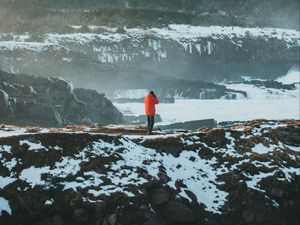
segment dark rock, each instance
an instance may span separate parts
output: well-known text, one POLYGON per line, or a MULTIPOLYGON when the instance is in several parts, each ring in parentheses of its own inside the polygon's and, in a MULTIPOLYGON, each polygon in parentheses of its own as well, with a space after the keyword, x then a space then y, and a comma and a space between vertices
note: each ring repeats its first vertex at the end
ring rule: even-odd
POLYGON ((64 222, 62 216, 58 215, 55 215, 52 220, 53 224, 54 225, 64 225, 64 222))
POLYGON ((206 143, 211 147, 225 147, 228 142, 229 144, 229 142, 225 137, 225 131, 222 129, 213 129, 211 130, 204 135, 206 136, 201 137, 205 143, 206 143))
POLYGON ((189 223, 194 222, 196 221, 198 217, 195 211, 180 203, 179 203, 172 200, 167 203, 167 204, 164 208, 164 216, 169 223, 189 223))
POLYGON ((299 146, 300 144, 300 127, 291 126, 287 126, 289 127, 279 128, 277 130, 277 135, 279 140, 284 143, 288 145, 297 146, 299 146))
POLYGON ((280 198, 284 195, 284 191, 278 188, 273 188, 271 191, 271 195, 276 196, 274 197, 280 198))
POLYGON ((165 172, 159 172, 157 175, 159 178, 161 182, 166 184, 167 183, 172 179, 169 177, 168 176, 165 172))
POLYGON ((116 225, 117 221, 117 217, 116 214, 113 214, 109 216, 107 220, 109 225, 116 225))
POLYGON ((264 203, 260 203, 258 202, 257 204, 253 205, 252 206, 248 208, 243 211, 243 217, 247 224, 260 224, 266 221, 267 220, 268 210, 264 203))
POLYGON ((164 188, 157 188, 159 189, 154 189, 152 192, 151 198, 153 203, 157 205, 160 205, 168 201, 169 201, 170 197, 171 197, 168 191, 164 188))
POLYGON ((205 120, 199 120, 191 121, 176 123, 168 125, 163 125, 158 127, 163 130, 181 129, 193 130, 196 130, 201 127, 208 127, 212 128, 216 126, 216 124, 214 120, 212 119, 207 119, 205 120))
POLYGON ((188 190, 185 190, 185 192, 195 205, 196 203, 197 205, 198 201, 197 196, 192 192, 188 190))
POLYGON ((76 209, 73 214, 73 218, 79 223, 81 224, 87 222, 89 220, 90 216, 85 209, 81 208, 77 209, 76 209))
POLYGON ((18 125, 28 125, 33 124, 45 126, 61 126, 71 124, 90 124, 94 123, 109 124, 113 123, 117 124, 123 122, 123 116, 104 95, 92 90, 77 89, 73 90, 71 83, 59 78, 47 78, 24 75, 15 75, 0 71, 0 114, 2 122, 11 122, 18 125))
POLYGON ((193 162, 197 159, 193 156, 192 156, 188 159, 193 162))
POLYGON ((143 224, 146 225, 168 225, 164 222, 165 221, 161 219, 156 217, 151 217, 148 221, 143 224))

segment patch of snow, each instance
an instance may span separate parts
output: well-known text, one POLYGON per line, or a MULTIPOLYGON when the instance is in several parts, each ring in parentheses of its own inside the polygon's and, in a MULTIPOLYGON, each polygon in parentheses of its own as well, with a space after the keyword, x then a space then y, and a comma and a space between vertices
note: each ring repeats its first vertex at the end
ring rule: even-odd
MULTIPOLYGON (((212 118, 219 122, 224 121, 246 121, 261 118, 274 120, 275 119, 300 119, 299 113, 300 109, 300 98, 294 98, 274 99, 271 101, 265 98, 261 99, 252 99, 242 100, 244 99, 229 101, 224 99, 204 100, 198 100, 176 99, 174 104, 167 104, 161 103, 156 106, 156 111, 161 116, 163 123, 156 123, 156 125, 163 124, 168 124, 178 122, 182 122, 212 118)), ((125 115, 131 115, 138 116, 144 114, 144 103, 113 103, 125 115)))
POLYGON ((300 83, 300 71, 289 71, 288 74, 277 79, 276 81, 281 82, 284 84, 287 84, 300 83))
POLYGON ((3 152, 11 153, 11 146, 5 145, 0 145, 0 153, 3 152))
MULTIPOLYGON (((159 171, 158 170, 159 165, 163 165, 166 169, 167 175, 172 178, 167 184, 176 189, 175 184, 176 180, 182 180, 187 187, 187 189, 193 192, 198 197, 198 201, 206 205, 207 210, 218 213, 220 208, 224 203, 226 201, 227 193, 222 191, 217 188, 215 180, 218 172, 213 169, 214 160, 205 160, 200 158, 197 152, 187 151, 183 151, 180 155, 180 157, 175 157, 172 155, 164 153, 159 155, 154 150, 142 147, 126 139, 121 140, 126 150, 121 153, 126 165, 145 168, 149 174, 156 177, 159 171), (144 160, 148 160, 153 157, 156 160, 148 165, 141 164, 144 160), (192 156, 196 158, 195 163, 191 163, 190 158, 192 156), (180 164, 183 165, 179 169, 175 167, 180 164), (212 179, 215 183, 211 183, 212 179)), ((187 197, 183 189, 180 195, 183 197, 187 197)))
POLYGON ((4 177, 0 176, 0 189, 2 189, 8 185, 12 183, 17 179, 9 177, 4 177))
POLYGON ((293 151, 300 152, 300 146, 292 146, 285 144, 283 144, 283 146, 293 151))
POLYGON ((9 171, 13 171, 11 170, 17 165, 17 161, 16 158, 13 158, 9 161, 5 161, 7 162, 3 163, 3 167, 4 165, 9 171))
POLYGON ((127 98, 131 99, 136 98, 141 98, 145 97, 148 92, 148 90, 146 89, 127 89, 125 90, 119 90, 115 91, 113 97, 114 99, 127 98))
POLYGON ((22 140, 18 143, 20 143, 20 145, 26 144, 30 146, 28 150, 32 151, 31 150, 35 151, 37 150, 44 149, 46 148, 42 145, 41 144, 40 142, 38 143, 31 142, 27 140, 22 140))
POLYGON ((274 150, 274 146, 272 145, 271 145, 268 147, 265 146, 261 143, 257 144, 252 148, 252 151, 260 154, 265 154, 273 151, 274 150))
POLYGON ((259 182, 263 179, 267 177, 275 175, 274 174, 274 172, 270 173, 261 173, 253 175, 249 176, 251 175, 246 176, 250 179, 246 182, 246 183, 248 187, 262 192, 266 192, 264 190, 260 189, 260 187, 258 185, 259 182))
POLYGON ((24 134, 25 134, 26 130, 27 129, 21 128, 13 127, 10 127, 6 128, 0 129, 0 137, 4 137, 17 136, 24 134))
POLYGON ((37 52, 48 51, 49 48, 51 48, 54 50, 60 50, 62 47, 54 43, 48 43, 30 42, 26 42, 8 41, 0 41, 0 51, 6 50, 5 51, 23 50, 25 49, 31 51, 37 52))
POLYGON ((47 166, 39 168, 32 166, 31 167, 23 170, 20 175, 20 179, 24 180, 25 181, 31 185, 31 187, 33 187, 37 185, 44 185, 47 183, 41 179, 41 175, 49 173, 51 167, 47 166))
POLYGON ((3 210, 7 212, 7 213, 11 215, 12 211, 10 206, 8 200, 4 199, 6 198, 0 197, 0 216, 2 216, 2 212, 3 210))
POLYGON ((53 203, 53 199, 49 200, 46 200, 45 205, 52 205, 53 203))

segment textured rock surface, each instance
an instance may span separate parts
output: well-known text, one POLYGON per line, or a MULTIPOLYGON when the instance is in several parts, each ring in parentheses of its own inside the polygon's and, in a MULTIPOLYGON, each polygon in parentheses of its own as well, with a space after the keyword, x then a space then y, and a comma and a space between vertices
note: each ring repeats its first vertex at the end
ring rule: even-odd
POLYGON ((30 127, 24 128, 0 125, 0 199, 1 203, 0 222, 5 225, 25 224, 42 225, 59 224, 70 225, 89 224, 112 225, 120 224, 129 225, 212 225, 223 224, 258 225, 273 224, 278 225, 295 224, 299 221, 300 147, 299 143, 289 140, 287 145, 282 135, 283 130, 291 136, 297 135, 300 121, 270 121, 257 120, 225 129, 202 129, 197 132, 170 134, 162 132, 152 136, 141 135, 138 127, 122 126, 92 127, 76 126, 54 129, 41 129, 30 127))
POLYGON ((88 27, 86 32, 79 32, 75 30, 63 34, 51 33, 41 34, 37 40, 32 40, 31 34, 22 36, 7 34, 0 36, 0 57, 3 70, 19 73, 25 73, 43 76, 45 74, 61 74, 66 79, 72 80, 76 87, 81 87, 104 91, 108 94, 115 90, 131 88, 157 88, 170 93, 195 96, 199 97, 200 93, 206 98, 225 95, 221 87, 193 81, 203 81, 216 82, 241 80, 241 76, 250 75, 256 78, 275 79, 287 73, 291 67, 298 65, 299 57, 299 36, 297 30, 289 30, 261 28, 221 27, 193 27, 186 25, 170 25, 162 28, 135 28, 124 30, 124 33, 120 33, 114 28, 100 27, 93 29, 88 27), (191 89, 190 93, 186 91, 187 87, 191 89), (183 79, 192 81, 181 82, 183 79))
POLYGON ((60 78, 51 78, 37 77, 25 75, 15 75, 0 71, 0 121, 3 122, 17 124, 24 124, 28 125, 32 124, 48 126, 60 126, 68 124, 87 124, 98 123, 105 124, 122 122, 122 115, 103 94, 100 94, 95 91, 80 89, 73 90, 72 84, 60 78))

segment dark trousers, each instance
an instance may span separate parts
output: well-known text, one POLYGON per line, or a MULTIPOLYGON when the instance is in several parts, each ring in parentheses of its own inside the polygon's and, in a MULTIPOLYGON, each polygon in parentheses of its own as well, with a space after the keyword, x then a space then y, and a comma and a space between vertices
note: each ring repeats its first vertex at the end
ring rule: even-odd
POLYGON ((152 116, 147 116, 147 131, 151 133, 154 125, 154 115, 152 116))

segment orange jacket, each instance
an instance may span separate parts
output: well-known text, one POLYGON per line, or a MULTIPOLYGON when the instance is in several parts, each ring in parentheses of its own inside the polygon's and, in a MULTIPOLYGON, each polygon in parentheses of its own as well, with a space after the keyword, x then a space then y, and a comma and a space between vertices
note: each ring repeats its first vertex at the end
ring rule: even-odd
POLYGON ((150 94, 147 94, 144 100, 145 104, 145 113, 147 116, 151 116, 155 115, 155 104, 158 104, 159 102, 159 100, 153 96, 153 95, 149 93, 150 94))

